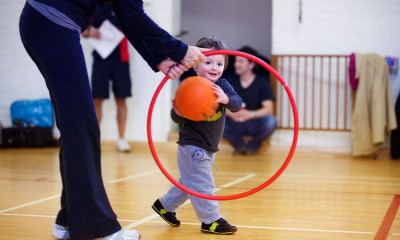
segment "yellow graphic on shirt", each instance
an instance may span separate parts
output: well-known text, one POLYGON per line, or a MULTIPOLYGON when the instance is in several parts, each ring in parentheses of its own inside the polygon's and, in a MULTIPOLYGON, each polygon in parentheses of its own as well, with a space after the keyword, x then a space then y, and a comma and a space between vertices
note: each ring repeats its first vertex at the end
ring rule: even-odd
POLYGON ((206 121, 210 122, 215 121, 216 121, 221 118, 223 113, 225 109, 226 108, 222 108, 222 110, 213 114, 212 116, 206 119, 206 121))

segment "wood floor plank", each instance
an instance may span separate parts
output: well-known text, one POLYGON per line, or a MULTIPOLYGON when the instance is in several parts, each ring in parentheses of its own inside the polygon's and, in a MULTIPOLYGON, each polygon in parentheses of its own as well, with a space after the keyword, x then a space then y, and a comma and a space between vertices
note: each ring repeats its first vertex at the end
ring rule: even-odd
MULTIPOLYGON (((277 180, 265 189, 251 196, 237 200, 220 202, 220 212, 229 222, 238 226, 239 231, 228 239, 277 239, 281 240, 294 239, 327 239, 375 239, 395 196, 400 194, 400 161, 391 160, 387 151, 382 149, 377 158, 353 158, 350 153, 327 151, 316 148, 304 148, 297 150, 290 165, 277 180)), ((177 217, 183 222, 179 228, 171 227, 156 216, 151 208, 152 203, 169 189, 172 185, 159 170, 150 153, 147 143, 139 142, 132 142, 132 152, 128 154, 116 152, 115 143, 103 143, 102 164, 103 177, 108 195, 114 210, 117 214, 122 226, 131 226, 140 231, 143 239, 149 240, 156 239, 170 240, 175 239, 195 240, 202 239, 221 239, 226 237, 200 233, 200 224, 190 203, 177 210, 177 217)), ((35 239, 52 239, 51 232, 59 206, 59 195, 61 191, 57 148, 46 148, 42 149, 0 149, 0 240, 35 239)), ((247 191, 265 182, 280 168, 288 153, 288 148, 267 146, 259 155, 249 156, 232 156, 230 146, 222 144, 216 159, 220 171, 213 169, 217 189, 216 195, 231 195, 247 191), (234 181, 247 176, 251 176, 239 182, 234 181)), ((176 144, 172 142, 155 144, 158 155, 162 163, 174 178, 179 178, 176 162, 176 144)), ((392 222, 386 239, 400 239, 400 216, 398 212, 391 212, 392 222)))

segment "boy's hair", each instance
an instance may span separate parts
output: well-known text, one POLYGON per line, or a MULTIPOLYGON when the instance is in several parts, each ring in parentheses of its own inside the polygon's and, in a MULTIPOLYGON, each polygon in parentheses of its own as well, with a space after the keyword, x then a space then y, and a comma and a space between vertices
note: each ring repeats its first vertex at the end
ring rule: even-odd
MULTIPOLYGON (((202 48, 208 48, 212 50, 226 50, 228 49, 226 45, 221 41, 214 38, 214 36, 212 37, 204 37, 197 41, 196 46, 202 48)), ((225 59, 224 64, 224 71, 227 67, 228 63, 229 60, 228 55, 224 55, 225 59)))

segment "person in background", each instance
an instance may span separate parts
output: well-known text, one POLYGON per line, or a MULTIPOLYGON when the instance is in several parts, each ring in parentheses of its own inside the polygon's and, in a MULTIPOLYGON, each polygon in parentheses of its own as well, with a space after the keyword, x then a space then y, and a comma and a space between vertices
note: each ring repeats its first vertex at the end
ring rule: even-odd
MULTIPOLYGON (((224 132, 224 136, 234 148, 234 154, 253 154, 257 152, 261 146, 263 141, 269 137, 273 133, 277 126, 277 120, 273 114, 274 108, 274 98, 268 79, 257 73, 258 64, 243 57, 235 56, 234 69, 236 74, 227 75, 227 78, 237 93, 242 99, 244 104, 241 110, 235 113, 227 111, 227 117, 224 132), (251 137, 247 144, 244 139, 245 134, 251 137)), ((258 53, 250 47, 245 47, 238 50, 258 57, 258 53)))
POLYGON ((167 32, 161 28, 144 12, 142 0, 115 0, 111 1, 97 0, 65 0, 61 1, 47 0, 27 0, 21 14, 19 25, 20 34, 23 45, 43 76, 55 111, 56 124, 60 132, 60 170, 62 182, 61 207, 56 219, 53 232, 53 236, 58 239, 74 239, 83 240, 94 239, 117 240, 137 240, 141 237, 138 231, 122 229, 107 197, 102 178, 100 161, 101 157, 100 132, 93 101, 85 60, 80 41, 80 35, 89 25, 93 15, 100 13, 105 4, 110 1, 124 34, 153 70, 162 72, 173 79, 179 77, 184 71, 206 60, 205 56, 201 53, 202 49, 188 45, 174 38, 167 32))
MULTIPOLYGON (((121 42, 107 58, 104 60, 96 50, 92 51, 93 59, 91 83, 92 91, 97 118, 100 126, 103 111, 102 108, 104 100, 109 98, 109 84, 111 79, 115 101, 117 108, 117 113, 116 117, 118 128, 117 150, 123 152, 130 152, 131 148, 125 137, 125 130, 128 113, 126 98, 131 97, 131 80, 129 66, 129 61, 128 42, 125 36, 121 42)), ((107 4, 103 9, 102 13, 94 17, 92 23, 82 34, 83 37, 88 37, 101 40, 102 38, 99 28, 104 21, 107 20, 111 22, 115 27, 120 28, 117 18, 113 10, 111 5, 107 4)))

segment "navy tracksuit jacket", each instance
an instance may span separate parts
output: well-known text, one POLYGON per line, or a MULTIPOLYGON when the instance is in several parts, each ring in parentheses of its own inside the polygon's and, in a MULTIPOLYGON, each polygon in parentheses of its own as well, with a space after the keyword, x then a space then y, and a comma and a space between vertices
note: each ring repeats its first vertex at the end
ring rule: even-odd
MULTIPOLYGON (((56 122, 61 134, 60 141, 60 168, 63 186, 61 201, 61 207, 55 223, 69 227, 71 239, 92 239, 106 236, 116 232, 121 228, 111 207, 104 188, 101 175, 100 158, 100 133, 93 103, 85 61, 80 42, 80 32, 61 26, 50 20, 27 3, 24 8, 20 20, 20 33, 23 44, 30 56, 36 64, 44 78, 55 110, 56 122)), ((170 58, 178 62, 182 60, 187 50, 187 45, 175 39, 157 25, 144 13, 142 1, 138 0, 113 0, 112 5, 117 15, 121 27, 125 35, 154 71, 159 63, 166 58, 170 58)), ((99 0, 32 0, 40 4, 45 4, 63 13, 84 31, 90 22, 92 16, 101 11, 103 4, 109 4, 99 0)))

